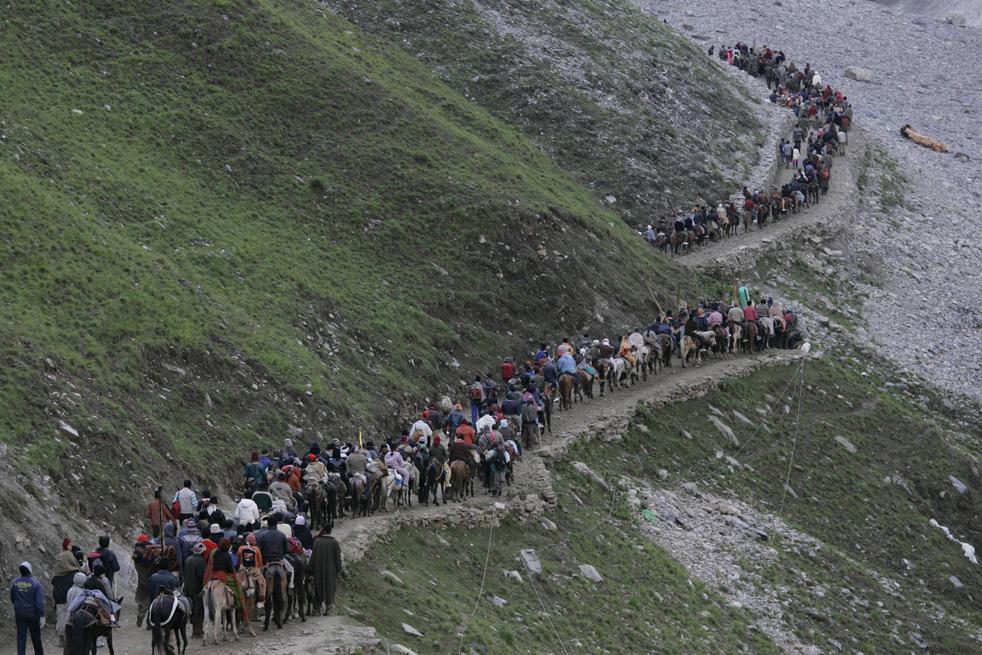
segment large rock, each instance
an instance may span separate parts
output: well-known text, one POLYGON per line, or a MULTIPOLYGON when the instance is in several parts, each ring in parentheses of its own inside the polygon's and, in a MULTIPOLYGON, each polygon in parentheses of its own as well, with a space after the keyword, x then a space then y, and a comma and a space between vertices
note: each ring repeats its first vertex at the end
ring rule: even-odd
POLYGON ((575 461, 573 464, 574 469, 585 476, 589 477, 606 491, 610 490, 609 484, 599 475, 595 472, 586 464, 580 461, 575 461))
POLYGON ((856 446, 849 441, 846 437, 839 435, 834 437, 834 442, 843 448, 851 454, 855 454, 857 450, 856 446))
POLYGON ((965 16, 959 13, 955 12, 948 12, 945 16, 945 22, 949 24, 961 27, 965 27, 967 22, 965 16))
POLYGON ((404 586, 404 581, 395 574, 390 571, 386 570, 380 570, 380 574, 386 581, 395 586, 404 586))
POLYGON ((534 549, 521 549, 520 555, 527 570, 530 574, 541 575, 543 571, 542 565, 537 553, 534 549))
POLYGON ((873 73, 870 69, 854 66, 850 66, 845 69, 845 76, 850 79, 865 82, 869 82, 873 80, 873 73))
POLYGON ((719 419, 715 416, 710 416, 709 419, 712 424, 728 439, 735 445, 739 447, 739 442, 733 430, 719 419))
POLYGON ((581 564, 579 568, 582 576, 596 583, 599 583, 603 581, 603 577, 599 573, 596 568, 588 564, 581 564))
POLYGON ((949 475, 949 480, 952 485, 959 494, 963 495, 968 492, 968 487, 961 481, 957 478, 952 475, 949 475))
POLYGON ((403 631, 407 634, 418 637, 422 637, 425 636, 421 632, 411 625, 406 623, 402 623, 401 626, 403 631))

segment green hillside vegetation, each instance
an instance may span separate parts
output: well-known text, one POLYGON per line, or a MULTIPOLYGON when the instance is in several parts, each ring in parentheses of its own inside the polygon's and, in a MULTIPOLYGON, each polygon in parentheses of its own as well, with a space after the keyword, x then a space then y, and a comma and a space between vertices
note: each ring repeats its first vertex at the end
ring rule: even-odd
POLYGON ((400 643, 421 654, 459 652, 461 627, 465 627, 462 652, 501 653, 716 653, 752 653, 762 655, 781 652, 765 635, 749 626, 749 617, 687 574, 684 567, 648 541, 638 529, 620 494, 614 497, 563 464, 554 471, 559 508, 547 516, 557 526, 553 532, 535 523, 521 524, 509 518, 490 534, 488 530, 406 528, 387 542, 376 547, 349 571, 343 587, 342 612, 355 609, 391 644, 400 643), (544 569, 532 588, 519 550, 534 548, 544 569), (594 565, 604 580, 597 584, 580 575, 580 564, 594 565), (405 584, 394 587, 379 571, 392 570, 405 584), (402 634, 403 621, 425 633, 423 638, 402 634), (507 570, 520 572, 521 583, 505 574, 507 570), (495 596, 507 602, 500 607, 491 602, 495 596))
POLYGON ((638 419, 650 432, 632 428, 621 445, 598 447, 599 461, 618 465, 624 472, 656 481, 657 468, 666 467, 675 481, 698 480, 701 487, 725 497, 738 498, 766 512, 777 513, 792 526, 821 540, 826 545, 815 557, 783 548, 779 560, 750 568, 760 582, 783 590, 792 627, 805 642, 823 645, 831 638, 867 653, 906 652, 912 648, 909 633, 917 632, 938 652, 969 652, 975 649, 982 599, 970 591, 982 585, 982 574, 940 530, 928 524, 932 517, 970 544, 982 528, 982 504, 972 489, 980 488, 978 455, 982 442, 977 420, 966 423, 947 417, 929 391, 919 401, 891 386, 884 370, 851 357, 825 358, 806 364, 797 437, 793 431, 799 402, 794 394, 782 397, 793 376, 793 368, 768 368, 746 378, 728 381, 709 397, 646 413, 638 419), (742 444, 740 449, 727 441, 710 421, 710 404, 730 417, 725 420, 742 444), (735 409, 757 423, 768 404, 774 408, 759 429, 745 425, 731 415, 735 409), (718 449, 745 465, 734 471, 715 455, 718 449), (838 590, 845 587, 870 604, 867 608, 856 604, 838 590), (959 495, 948 476, 962 480, 971 490, 959 495), (853 454, 833 439, 843 435, 857 450, 853 454), (898 593, 890 593, 883 579, 899 581, 898 593), (948 578, 954 574, 965 586, 957 590, 948 578), (821 584, 831 591, 823 597, 812 590, 821 584), (790 472, 789 491, 783 490, 790 472))
POLYGON ((780 515, 789 526, 820 540, 815 550, 771 532, 763 546, 775 549, 773 558, 741 561, 742 577, 759 589, 774 591, 784 613, 783 622, 803 643, 867 653, 907 653, 925 641, 933 652, 973 653, 979 628, 981 573, 942 532, 928 523, 933 518, 964 540, 979 532, 980 501, 973 491, 958 495, 947 477, 953 474, 972 489, 978 488, 979 430, 922 406, 897 389, 886 387, 884 373, 850 358, 837 361, 825 358, 807 363, 797 439, 792 432, 798 397, 789 389, 795 366, 763 368, 749 377, 731 380, 706 397, 640 413, 620 440, 578 443, 552 471, 559 507, 548 515, 558 529, 506 521, 494 532, 483 595, 468 623, 482 579, 489 535, 487 530, 404 529, 349 570, 342 597, 345 608, 388 607, 365 615, 390 643, 402 643, 421 653, 457 652, 459 626, 468 625, 463 646, 481 652, 620 652, 630 642, 632 652, 687 653, 776 652, 766 635, 747 625, 756 618, 748 607, 736 607, 696 579, 637 528, 643 519, 625 503, 624 482, 672 489, 693 480, 700 491, 747 502, 761 512, 780 515), (711 422, 712 406, 731 417, 733 409, 757 420, 767 404, 776 408, 759 431, 732 418, 724 419, 744 446, 738 451, 711 422), (536 591, 503 575, 508 569, 527 574, 519 556, 523 548, 536 548, 545 569, 536 591), (567 462, 584 461, 615 485, 613 497, 567 462), (577 568, 584 563, 594 565, 605 579, 597 585, 584 579, 577 568), (378 572, 392 569, 406 586, 393 588, 378 572), (402 634, 403 620, 425 632, 425 640, 402 634), (735 457, 743 466, 731 469, 716 451, 735 457), (832 440, 841 435, 857 448, 853 454, 832 440), (508 601, 502 608, 489 602, 494 595, 508 601), (661 483, 657 471, 667 468, 670 479, 661 483), (964 586, 956 589, 948 578, 955 575, 964 586), (782 489, 790 467, 790 493, 782 489))
POLYGON ((0 429, 18 467, 50 473, 62 490, 80 482, 78 464, 86 463, 85 483, 106 484, 106 494, 144 486, 151 468, 179 480, 184 471, 214 475, 247 448, 279 441, 289 423, 335 438, 389 424, 413 403, 472 376, 477 365, 529 348, 529 340, 607 325, 613 332, 651 313, 654 299, 674 296, 679 270, 660 257, 521 133, 445 85, 413 57, 310 3, 234 2, 180 4, 95 2, 6 7, 0 45, 6 57, 0 73, 0 255, 2 259, 0 429), (82 436, 56 431, 62 418, 82 436))
POLYGON ((664 213, 691 205, 700 197, 711 203, 740 189, 763 143, 760 125, 740 90, 727 83, 705 52, 629 0, 587 0, 567 3, 556 0, 477 0, 451 3, 431 0, 328 0, 325 4, 374 35, 387 35, 416 56, 440 78, 511 125, 516 125, 567 171, 602 198, 615 197, 614 209, 633 227, 664 213))

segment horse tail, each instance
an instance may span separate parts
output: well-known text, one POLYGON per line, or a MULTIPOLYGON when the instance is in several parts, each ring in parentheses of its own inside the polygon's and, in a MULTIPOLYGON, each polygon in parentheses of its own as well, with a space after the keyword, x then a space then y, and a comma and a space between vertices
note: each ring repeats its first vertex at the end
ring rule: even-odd
POLYGON ((72 613, 71 623, 66 629, 66 641, 68 645, 68 652, 81 654, 85 652, 86 648, 86 638, 87 622, 90 618, 89 614, 81 608, 72 613))
POLYGON ((283 598, 281 586, 281 580, 282 572, 281 567, 278 566, 273 569, 273 584, 272 596, 273 598, 274 608, 278 613, 283 607, 283 598))

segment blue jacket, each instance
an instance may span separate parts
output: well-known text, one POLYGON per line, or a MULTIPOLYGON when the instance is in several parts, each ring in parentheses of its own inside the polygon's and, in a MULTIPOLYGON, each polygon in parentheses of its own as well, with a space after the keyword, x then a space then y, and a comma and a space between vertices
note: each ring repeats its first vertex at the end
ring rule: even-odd
POLYGON ((576 362, 574 358, 567 353, 560 357, 558 363, 559 374, 576 374, 576 362))
POLYGON ((29 618, 39 618, 44 616, 44 597, 41 583, 35 577, 25 576, 19 576, 13 582, 10 589, 10 598, 16 615, 29 618))

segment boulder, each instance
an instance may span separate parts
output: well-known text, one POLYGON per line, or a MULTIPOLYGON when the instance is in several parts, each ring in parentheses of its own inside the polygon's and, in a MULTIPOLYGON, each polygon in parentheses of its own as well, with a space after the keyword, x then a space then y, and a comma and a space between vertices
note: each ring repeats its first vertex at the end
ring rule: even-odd
POLYGON ((543 568, 540 560, 535 550, 533 549, 521 549, 520 554, 521 558, 526 568, 530 574, 539 575, 543 574, 543 568))
POLYGON ((873 72, 869 69, 856 66, 850 66, 845 69, 845 76, 849 79, 864 82, 869 82, 873 80, 873 72))
POLYGON ((944 17, 945 22, 948 24, 960 27, 965 27, 967 22, 965 16, 957 12, 948 12, 944 17))
POLYGON ((595 583, 599 583, 603 581, 603 577, 599 573, 593 565, 585 564, 581 564, 579 568, 581 575, 595 583))
POLYGON ((843 448, 851 454, 855 454, 857 450, 856 446, 849 441, 846 437, 840 435, 834 436, 834 442, 843 448))
POLYGON ((715 416, 710 416, 709 419, 712 424, 729 440, 735 445, 739 447, 739 442, 735 434, 731 428, 715 416))
POLYGON ((395 586, 404 586, 404 582, 396 575, 390 571, 386 570, 381 570, 380 574, 386 581, 395 586))
POLYGON ((961 481, 957 478, 952 475, 949 475, 949 480, 952 485, 959 494, 963 495, 968 492, 968 487, 961 481))
POLYGON ((407 634, 418 637, 424 637, 423 633, 422 633, 412 626, 406 623, 402 623, 401 626, 403 631, 407 634))

